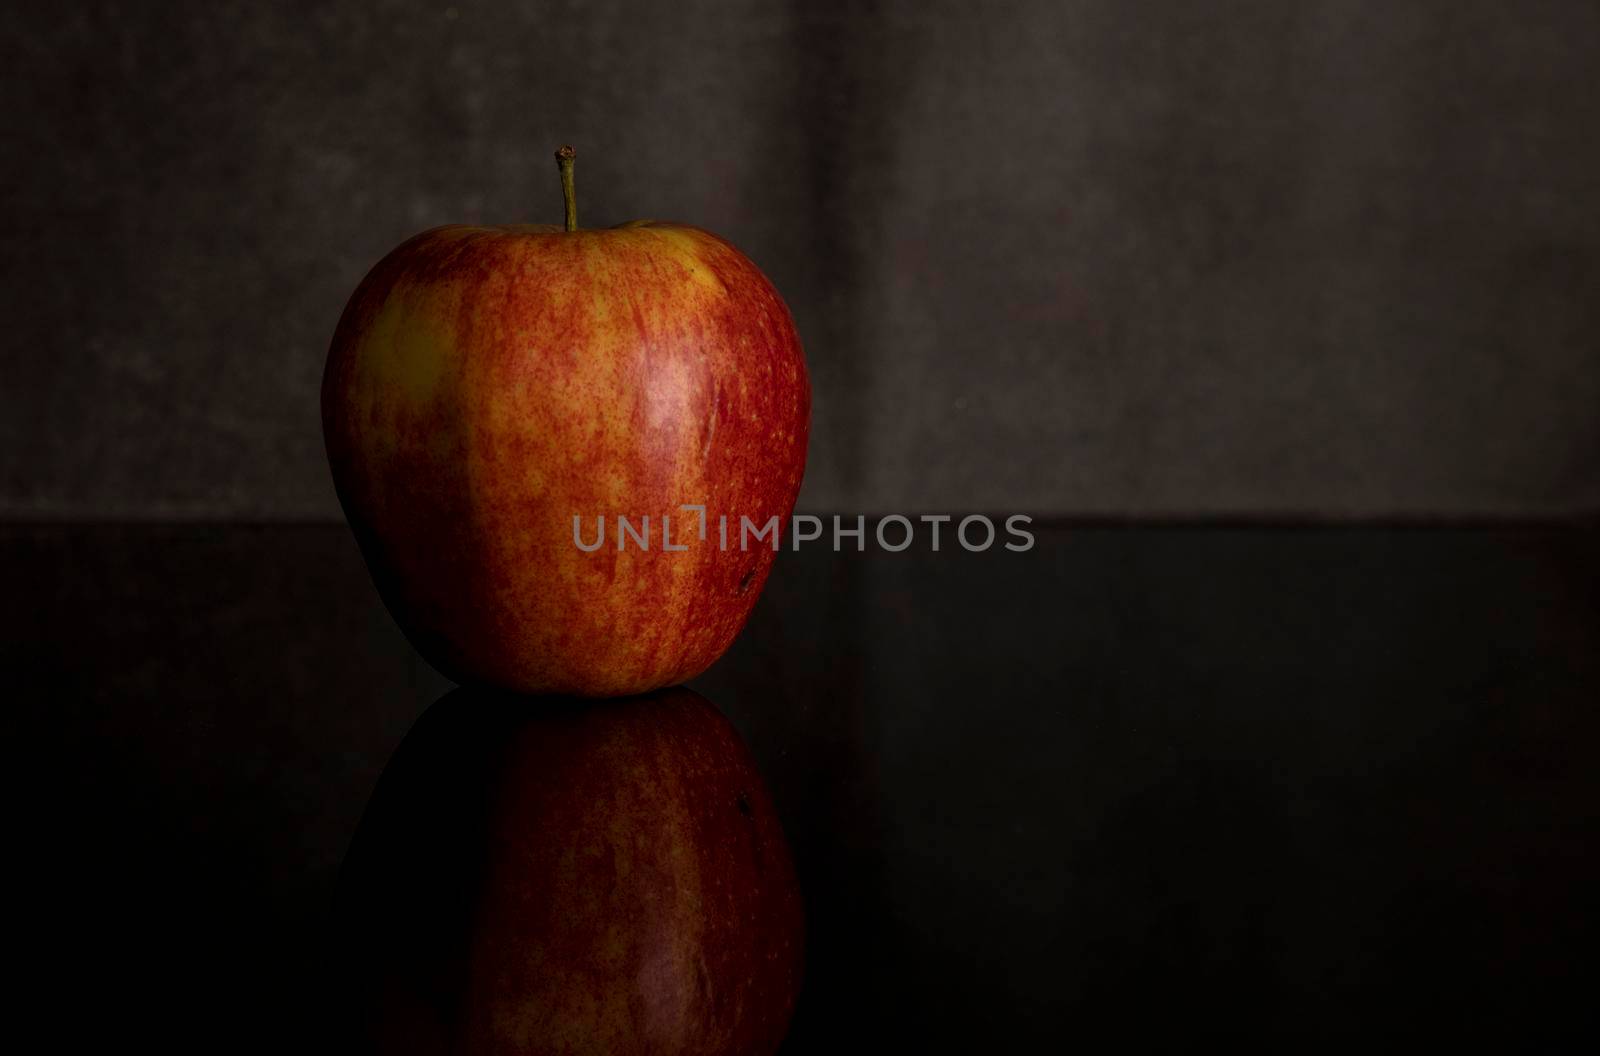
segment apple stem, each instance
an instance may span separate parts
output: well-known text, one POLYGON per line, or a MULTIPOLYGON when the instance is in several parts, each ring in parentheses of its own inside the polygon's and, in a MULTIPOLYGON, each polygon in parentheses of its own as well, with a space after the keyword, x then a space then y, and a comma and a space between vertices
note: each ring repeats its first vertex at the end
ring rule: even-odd
POLYGON ((575 150, 569 145, 563 145, 555 153, 563 191, 565 214, 565 231, 574 232, 578 229, 574 177, 575 150))

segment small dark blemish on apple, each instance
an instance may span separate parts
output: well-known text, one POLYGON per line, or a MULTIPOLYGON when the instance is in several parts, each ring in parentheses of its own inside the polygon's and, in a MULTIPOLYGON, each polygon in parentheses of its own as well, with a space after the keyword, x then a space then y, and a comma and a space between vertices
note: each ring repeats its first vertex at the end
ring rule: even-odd
POLYGON ((753 566, 744 573, 739 582, 737 588, 737 593, 741 595, 747 592, 753 581, 756 571, 753 566))
POLYGON ((739 811, 746 817, 752 817, 752 809, 746 792, 739 792, 736 798, 736 804, 739 811))

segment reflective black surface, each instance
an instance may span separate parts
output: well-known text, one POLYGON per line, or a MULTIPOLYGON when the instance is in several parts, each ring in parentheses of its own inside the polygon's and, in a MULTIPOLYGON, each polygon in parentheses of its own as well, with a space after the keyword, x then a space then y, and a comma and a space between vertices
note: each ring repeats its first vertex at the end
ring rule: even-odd
MULTIPOLYGON (((1034 552, 785 553, 744 637, 696 687, 735 720, 765 772, 794 848, 810 915, 808 980, 787 1052, 831 1052, 883 1045, 1004 1050, 1040 1044, 1178 1044, 1212 1036, 1277 1050, 1461 1039, 1569 1049, 1595 1035, 1590 994, 1577 983, 1595 948, 1600 804, 1600 533, 1592 528, 1323 529, 1062 527, 1040 531, 1034 552)), ((67 1047, 93 1037, 159 1036, 171 1049, 317 1048, 324 941, 339 862, 381 768, 414 719, 448 687, 414 657, 378 602, 344 526, 14 526, 0 530, 7 670, 15 672, 8 741, 20 755, 12 804, 23 1007, 67 1047)))

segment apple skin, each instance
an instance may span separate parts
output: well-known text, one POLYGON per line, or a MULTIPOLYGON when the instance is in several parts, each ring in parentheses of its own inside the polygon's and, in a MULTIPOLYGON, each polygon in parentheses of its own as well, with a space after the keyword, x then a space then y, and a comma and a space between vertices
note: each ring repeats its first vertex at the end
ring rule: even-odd
POLYGON ((336 902, 335 1000, 350 1028, 348 1049, 387 1054, 632 1053, 771 1054, 783 1040, 801 981, 804 931, 801 899, 789 852, 771 799, 739 735, 712 705, 686 688, 608 702, 548 702, 465 688, 448 695, 425 714, 386 767, 346 858, 336 902))
POLYGON ((681 683, 709 668, 740 632, 765 582, 774 554, 769 541, 738 548, 740 517, 786 527, 802 480, 809 432, 810 386, 800 341, 784 301, 755 265, 722 238, 689 226, 636 221, 610 229, 446 226, 415 235, 376 265, 349 300, 332 341, 321 391, 324 435, 336 490, 382 598, 418 651, 447 677, 528 694, 625 695, 681 683), (650 522, 650 549, 618 548, 617 515, 650 522), (587 553, 574 543, 574 515, 592 543, 598 517, 605 516, 606 545, 587 553), (662 552, 663 518, 670 518, 672 541, 688 551, 662 552), (719 547, 718 517, 729 517, 729 548, 719 547), (700 516, 681 504, 706 506, 706 540, 699 540, 700 516))

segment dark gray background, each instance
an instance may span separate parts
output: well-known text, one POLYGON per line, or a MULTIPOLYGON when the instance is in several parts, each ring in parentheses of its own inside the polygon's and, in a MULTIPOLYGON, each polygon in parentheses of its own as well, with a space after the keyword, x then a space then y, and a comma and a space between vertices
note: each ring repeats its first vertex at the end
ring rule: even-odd
POLYGON ((1021 509, 1042 514, 1546 515, 1600 507, 1600 6, 1585 2, 1247 2, 817 3, 206 3, 8 5, 4 20, 3 296, 9 350, 0 427, 0 517, 337 517, 322 451, 316 394, 327 342, 346 297, 371 263, 411 232, 447 221, 555 221, 560 210, 550 150, 576 143, 583 217, 593 225, 646 216, 695 222, 731 237, 769 273, 793 307, 812 363, 817 409, 804 507, 855 510, 1021 509))

